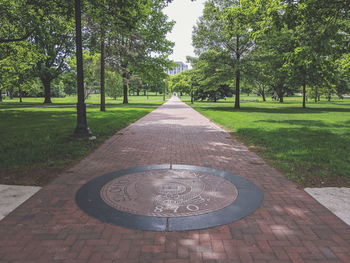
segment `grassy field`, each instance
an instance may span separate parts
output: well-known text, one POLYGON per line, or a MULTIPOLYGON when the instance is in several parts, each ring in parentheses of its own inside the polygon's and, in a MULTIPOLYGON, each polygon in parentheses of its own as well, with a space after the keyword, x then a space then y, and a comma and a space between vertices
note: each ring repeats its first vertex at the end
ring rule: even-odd
MULTIPOLYGON (((129 105, 142 105, 155 106, 163 104, 163 95, 155 95, 155 93, 150 93, 149 97, 145 96, 129 96, 129 105)), ((26 97, 22 99, 22 103, 19 102, 19 98, 10 99, 7 96, 3 102, 0 102, 0 108, 3 104, 3 106, 34 105, 42 105, 45 98, 38 98, 26 97)), ((77 100, 77 96, 67 96, 63 98, 52 98, 52 105, 61 104, 68 105, 72 104, 76 104, 77 100)), ((106 97, 106 102, 107 106, 122 105, 123 98, 118 96, 116 100, 110 97, 106 97)), ((100 94, 92 94, 84 101, 88 104, 100 104, 100 94)), ((168 96, 165 97, 168 98, 168 96)))
MULTIPOLYGON (((306 109, 301 109, 301 97, 286 98, 286 102, 282 104, 270 101, 262 102, 261 98, 252 96, 242 96, 241 110, 233 110, 233 99, 221 100, 217 103, 203 102, 196 102, 192 107, 210 119, 232 131, 233 135, 251 148, 294 181, 305 186, 350 186, 350 98, 328 102, 326 100, 316 103, 309 101, 306 109)), ((182 97, 183 100, 189 103, 189 97, 182 97)))
MULTIPOLYGON (((131 101, 138 105, 118 106, 109 105, 106 112, 100 112, 98 107, 87 107, 88 124, 97 139, 93 141, 86 140, 78 140, 72 137, 76 121, 76 111, 74 107, 57 107, 44 108, 36 105, 28 106, 22 106, 17 101, 10 107, 0 107, 0 180, 0 184, 44 185, 65 169, 85 156, 109 137, 117 131, 121 129, 153 110, 155 105, 159 105, 164 102, 158 98, 155 100, 144 101, 145 97, 143 98, 131 99, 131 101)), ((35 104, 37 103, 34 99, 30 101, 35 104)))

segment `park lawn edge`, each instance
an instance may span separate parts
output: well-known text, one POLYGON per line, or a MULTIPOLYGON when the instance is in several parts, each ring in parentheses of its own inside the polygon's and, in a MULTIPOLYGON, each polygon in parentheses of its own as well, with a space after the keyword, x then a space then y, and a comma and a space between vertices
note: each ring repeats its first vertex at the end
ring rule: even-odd
POLYGON ((288 171, 283 164, 287 163, 275 157, 271 151, 267 148, 262 145, 257 145, 254 140, 247 136, 242 135, 225 126, 225 124, 217 122, 214 118, 205 114, 205 111, 200 110, 207 107, 197 107, 195 103, 193 105, 189 102, 185 101, 186 104, 229 134, 230 134, 232 140, 236 140, 243 144, 251 151, 255 153, 267 163, 287 178, 292 181, 296 184, 298 188, 312 187, 350 187, 350 178, 343 177, 337 176, 329 176, 318 178, 313 177, 315 176, 310 176, 302 170, 295 166, 293 166, 293 172, 288 171))
MULTIPOLYGON (((73 135, 74 130, 72 130, 72 134, 67 136, 71 141, 77 141, 84 142, 89 148, 87 152, 67 161, 60 161, 55 164, 51 165, 37 163, 29 165, 31 167, 9 168, 4 168, 0 169, 0 184, 13 185, 45 186, 55 179, 61 174, 67 172, 84 159, 95 151, 109 139, 113 136, 120 132, 139 120, 152 112, 162 105, 154 106, 140 105, 139 107, 135 104, 130 105, 125 105, 129 108, 142 108, 148 109, 144 113, 128 122, 124 123, 124 125, 102 136, 97 136, 95 140, 90 140, 89 137, 77 138, 73 135)), ((112 108, 119 108, 117 106, 112 108)))

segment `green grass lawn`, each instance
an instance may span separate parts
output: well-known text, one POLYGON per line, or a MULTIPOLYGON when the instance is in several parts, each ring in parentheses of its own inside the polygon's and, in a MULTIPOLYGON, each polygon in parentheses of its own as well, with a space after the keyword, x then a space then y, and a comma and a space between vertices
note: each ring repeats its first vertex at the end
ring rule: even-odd
POLYGON ((125 107, 115 107, 109 106, 106 112, 100 112, 98 107, 89 107, 87 110, 88 124, 97 139, 93 141, 86 140, 78 140, 72 137, 76 122, 76 111, 74 107, 66 108, 14 107, 0 109, 0 179, 0 183, 10 184, 43 185, 53 179, 57 174, 85 156, 105 140, 117 131, 121 129, 153 110, 156 107, 135 107, 131 106, 125 107))
MULTIPOLYGON (((291 179, 304 186, 339 185, 350 185, 350 98, 328 102, 324 100, 317 103, 309 102, 306 109, 301 109, 301 97, 286 98, 286 102, 282 104, 270 101, 262 102, 261 98, 252 96, 242 96, 241 110, 233 110, 233 98, 226 101, 221 100, 217 103, 203 102, 195 102, 193 107, 208 118, 232 131, 233 135, 250 147, 274 166, 282 171, 291 179)), ((189 98, 183 96, 183 100, 189 103, 189 98)))
MULTIPOLYGON (((155 106, 160 105, 164 102, 162 95, 155 95, 155 93, 151 93, 148 97, 146 96, 129 96, 129 105, 142 105, 155 106)), ((19 98, 9 99, 7 96, 3 102, 0 102, 0 107, 3 106, 36 105, 42 105, 45 98, 39 98, 25 97, 22 99, 22 103, 19 102, 19 98)), ((77 96, 67 96, 63 98, 52 98, 52 105, 61 104, 68 105, 77 103, 77 96)), ((100 104, 100 94, 92 94, 84 101, 88 104, 100 104)), ((113 106, 122 104, 123 98, 118 96, 116 100, 110 97, 106 97, 106 102, 107 106, 113 106)), ((168 97, 166 95, 166 100, 168 97)))

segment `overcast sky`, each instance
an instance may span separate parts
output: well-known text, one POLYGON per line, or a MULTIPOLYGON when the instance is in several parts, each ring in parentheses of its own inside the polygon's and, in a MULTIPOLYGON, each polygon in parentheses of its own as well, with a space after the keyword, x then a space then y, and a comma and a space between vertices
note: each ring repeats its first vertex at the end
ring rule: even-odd
POLYGON ((186 62, 186 56, 194 56, 192 44, 192 38, 191 40, 193 26, 196 24, 197 19, 201 16, 204 5, 205 0, 196 0, 193 2, 190 0, 174 0, 164 11, 169 17, 169 19, 176 21, 176 23, 173 28, 172 32, 168 34, 167 38, 175 43, 173 54, 170 57, 171 60, 178 61, 186 62))

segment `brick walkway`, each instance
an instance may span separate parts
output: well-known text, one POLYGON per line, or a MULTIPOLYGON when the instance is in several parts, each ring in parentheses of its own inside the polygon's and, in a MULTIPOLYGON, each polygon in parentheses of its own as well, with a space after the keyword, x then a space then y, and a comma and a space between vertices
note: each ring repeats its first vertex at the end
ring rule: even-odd
POLYGON ((260 158, 204 117, 181 102, 172 100, 106 141, 101 147, 40 191, 29 200, 0 222, 0 262, 124 262, 184 263, 191 262, 267 262, 350 262, 350 227, 337 218, 302 190, 287 180, 278 172, 269 166, 260 158), (101 223, 83 213, 76 205, 74 199, 77 188, 92 178, 110 172, 135 166, 167 163, 205 166, 233 172, 254 182, 264 191, 265 199, 261 208, 246 218, 227 225, 204 230, 181 232, 155 232, 126 229, 101 223))

